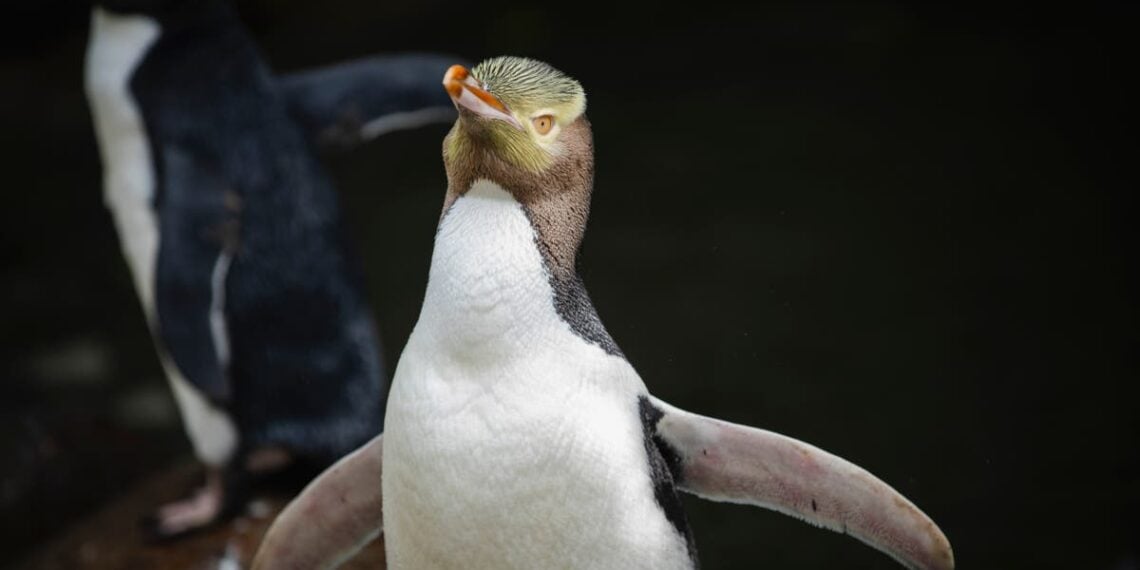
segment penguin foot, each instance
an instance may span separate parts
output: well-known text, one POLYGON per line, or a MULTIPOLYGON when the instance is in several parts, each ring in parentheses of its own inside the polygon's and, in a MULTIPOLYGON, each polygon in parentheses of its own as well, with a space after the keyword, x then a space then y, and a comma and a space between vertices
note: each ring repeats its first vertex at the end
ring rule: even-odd
POLYGON ((143 538, 148 542, 161 542, 181 538, 225 521, 245 510, 254 490, 291 496, 300 491, 320 470, 320 466, 296 458, 284 448, 264 447, 244 454, 223 468, 207 468, 204 484, 198 485, 187 495, 180 499, 163 505, 140 521, 143 538))
POLYGON ((260 475, 271 474, 285 470, 293 464, 294 460, 293 455, 283 448, 277 447, 265 447, 252 452, 245 458, 245 467, 246 471, 253 475, 260 475))
POLYGON ((140 521, 144 537, 148 542, 158 542, 182 537, 197 531, 204 529, 221 520, 226 499, 221 474, 213 469, 207 473, 205 484, 192 492, 189 497, 163 505, 156 512, 140 521))

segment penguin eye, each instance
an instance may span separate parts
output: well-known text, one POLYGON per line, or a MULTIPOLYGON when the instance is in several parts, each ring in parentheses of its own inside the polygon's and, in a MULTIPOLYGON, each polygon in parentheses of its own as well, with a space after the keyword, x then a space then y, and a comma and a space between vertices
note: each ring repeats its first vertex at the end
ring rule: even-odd
POLYGON ((532 123, 536 131, 539 135, 545 135, 550 132, 554 124, 554 118, 550 115, 543 115, 532 119, 532 123))

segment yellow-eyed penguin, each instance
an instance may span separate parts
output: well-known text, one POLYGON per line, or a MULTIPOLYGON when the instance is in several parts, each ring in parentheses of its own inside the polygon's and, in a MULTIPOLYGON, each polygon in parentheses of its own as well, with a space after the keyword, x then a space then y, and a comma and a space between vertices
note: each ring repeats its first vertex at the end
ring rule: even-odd
POLYGON ((691 414, 654 398, 601 323, 576 272, 575 260, 587 221, 593 178, 593 149, 583 90, 577 82, 542 62, 502 56, 482 63, 470 71, 453 65, 443 80, 461 115, 442 147, 449 183, 439 224, 422 313, 399 361, 388 403, 384 434, 338 463, 312 483, 277 519, 263 543, 255 568, 308 568, 334 566, 383 528, 390 569, 512 568, 687 569, 698 567, 697 554, 676 492, 680 489, 711 500, 758 505, 852 535, 912 568, 952 569, 951 546, 935 524, 907 499, 863 469, 815 447, 778 434, 691 414))

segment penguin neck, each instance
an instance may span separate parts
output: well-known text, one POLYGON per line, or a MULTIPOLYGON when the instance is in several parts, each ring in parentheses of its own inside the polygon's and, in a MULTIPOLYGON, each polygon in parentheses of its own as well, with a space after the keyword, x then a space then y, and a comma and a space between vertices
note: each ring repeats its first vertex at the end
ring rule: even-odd
MULTIPOLYGON (((589 124, 584 115, 562 129, 562 148, 551 166, 542 172, 526 172, 510 166, 485 147, 443 144, 449 184, 437 236, 421 325, 443 331, 437 338, 465 353, 510 354, 525 346, 530 351, 554 345, 553 335, 568 332, 581 340, 597 346, 610 355, 621 356, 621 352, 604 327, 574 267, 589 212, 593 180, 593 148, 589 124), (465 156, 450 155, 448 148, 467 147, 465 156), (449 325, 447 319, 464 318, 463 326, 449 325)), ((464 136, 459 123, 447 137, 464 136)))
POLYGON ((498 183, 482 177, 451 199, 438 228, 426 296, 414 337, 427 341, 433 354, 446 354, 461 361, 501 368, 513 359, 529 357, 564 348, 566 342, 581 342, 600 348, 600 353, 624 357, 604 327, 583 285, 572 265, 561 272, 554 268, 533 211, 498 183))
POLYGON ((424 304, 416 330, 428 336, 434 344, 433 349, 465 362, 482 362, 496 367, 521 354, 530 354, 554 344, 553 339, 570 329, 556 312, 549 271, 530 219, 522 205, 497 183, 481 178, 449 206, 438 228, 424 304))
POLYGON ((541 171, 529 171, 518 167, 501 158, 487 140, 469 141, 465 144, 452 144, 457 138, 464 139, 473 137, 461 118, 443 143, 449 184, 444 206, 444 216, 456 199, 469 192, 479 180, 493 181, 495 185, 509 193, 529 217, 535 231, 539 248, 545 259, 551 274, 557 279, 568 280, 576 278, 576 261, 589 215, 594 173, 592 134, 589 122, 584 114, 562 129, 560 148, 549 167, 541 171))

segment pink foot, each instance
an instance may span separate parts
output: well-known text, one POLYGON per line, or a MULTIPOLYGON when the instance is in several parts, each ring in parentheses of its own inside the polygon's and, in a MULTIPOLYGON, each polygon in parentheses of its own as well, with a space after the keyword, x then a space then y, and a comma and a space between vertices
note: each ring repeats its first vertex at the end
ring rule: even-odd
POLYGON ((143 521, 144 530, 151 538, 160 540, 177 536, 206 527, 218 519, 222 509, 224 497, 220 473, 211 469, 207 475, 206 485, 194 491, 191 497, 163 505, 157 512, 143 521))
MULTIPOLYGON (((292 455, 282 447, 264 447, 254 451, 247 456, 230 478, 230 486, 225 486, 222 469, 208 468, 205 485, 195 490, 190 497, 163 505, 154 513, 141 521, 145 538, 152 541, 160 541, 174 538, 203 529, 230 517, 244 508, 244 503, 248 498, 249 486, 263 484, 276 474, 288 473, 288 468, 294 463, 292 455)), ((234 469, 233 464, 224 469, 234 469)))

